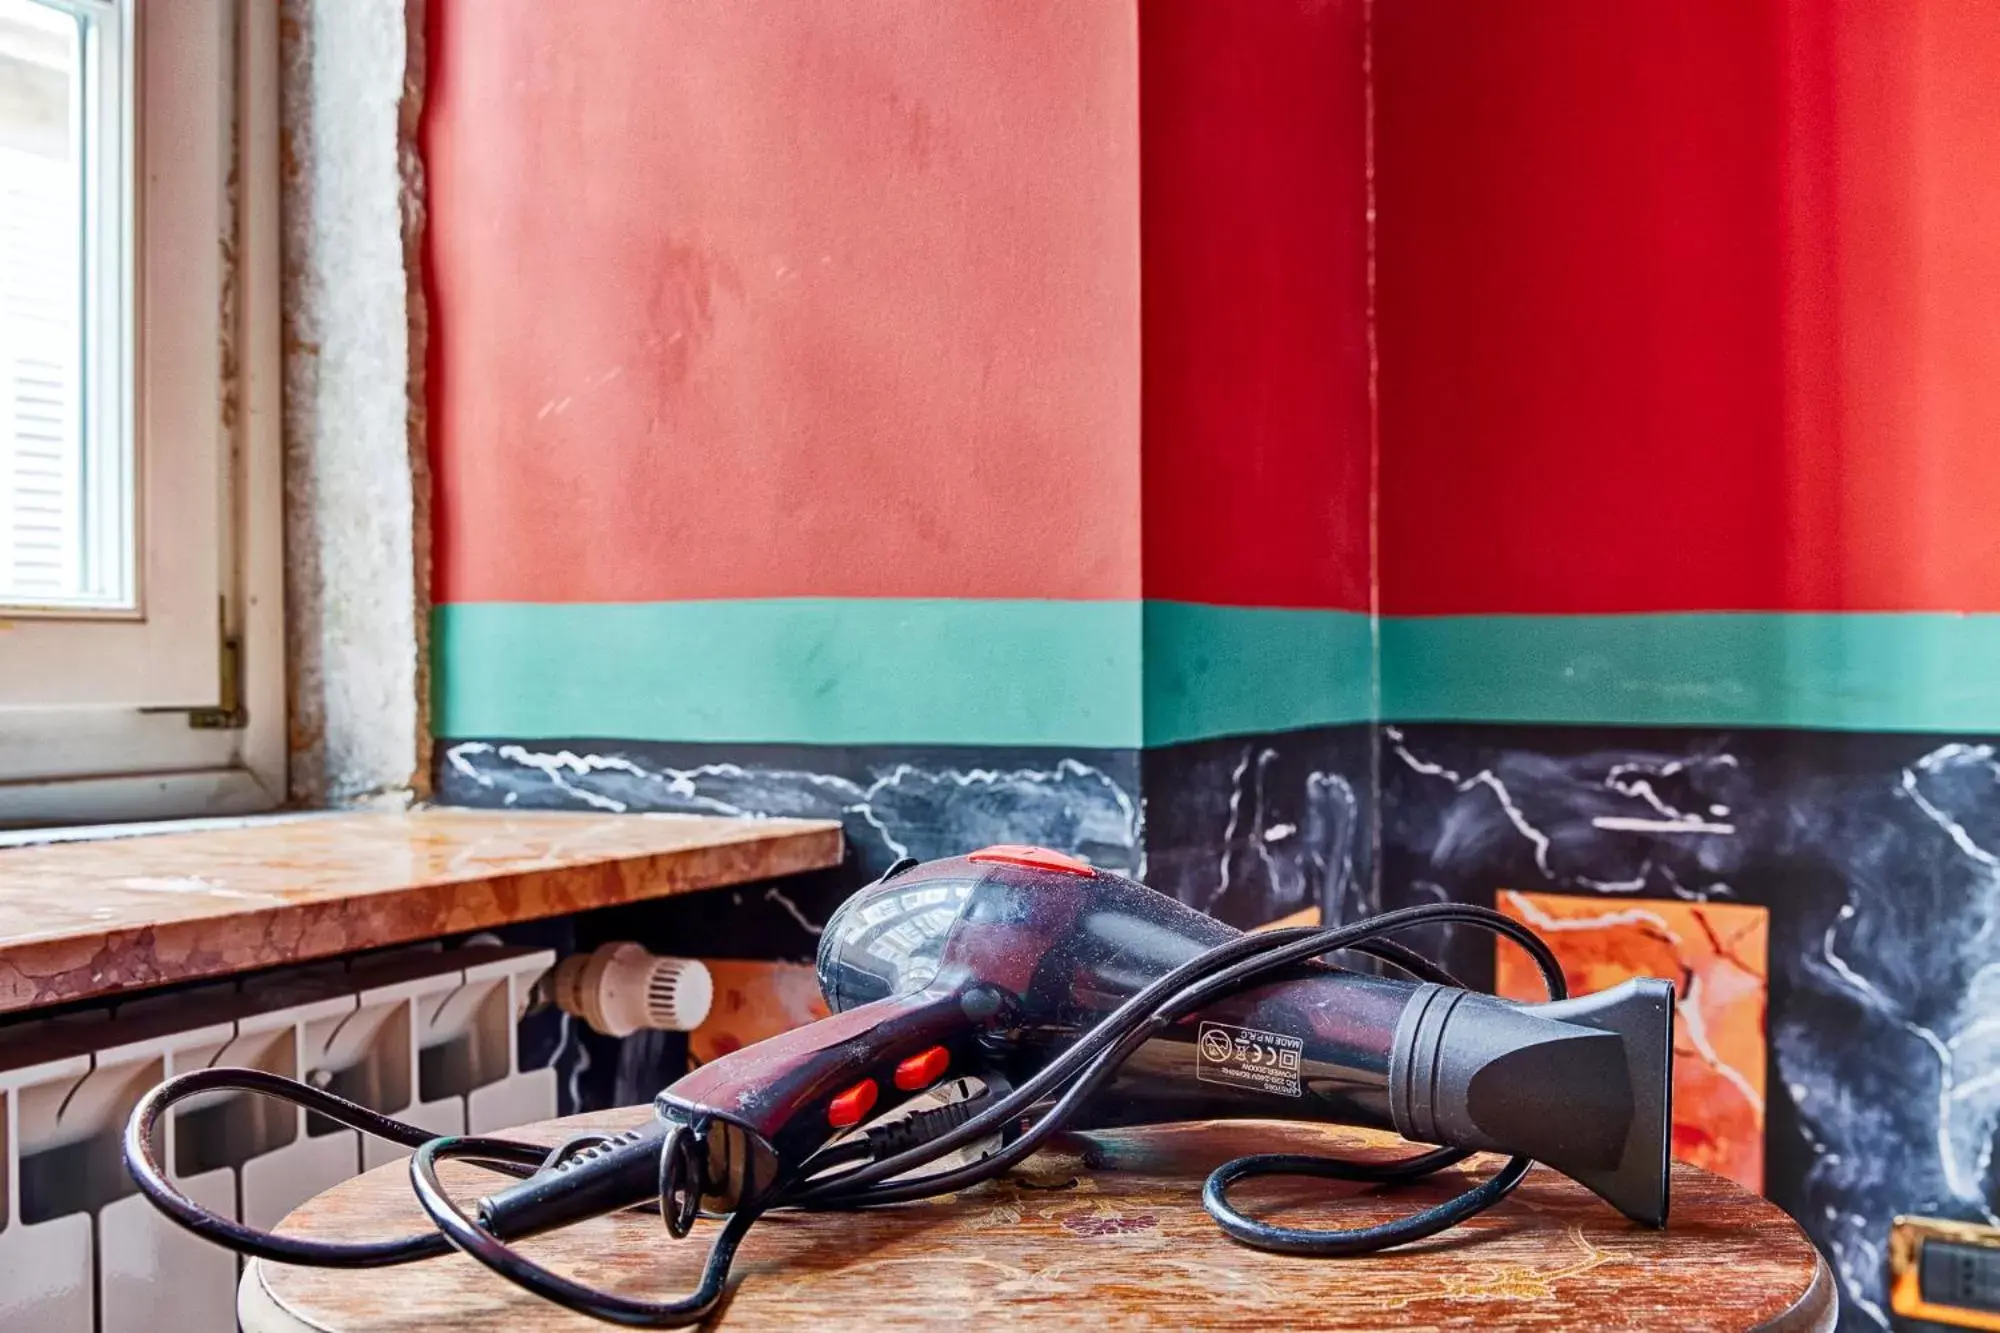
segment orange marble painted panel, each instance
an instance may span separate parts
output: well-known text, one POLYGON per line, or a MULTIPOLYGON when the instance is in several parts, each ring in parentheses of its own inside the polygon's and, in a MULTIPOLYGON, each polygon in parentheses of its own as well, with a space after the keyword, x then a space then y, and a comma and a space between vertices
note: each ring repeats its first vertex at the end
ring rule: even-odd
POLYGON ((830 1012, 822 995, 814 967, 810 964, 745 960, 703 960, 714 981, 714 997, 708 1017, 689 1035, 690 1056, 702 1064, 751 1044, 824 1017, 830 1012))
MULTIPOLYGON (((1595 992, 1633 976, 1660 976, 1675 982, 1676 998, 1673 1154, 1756 1189, 1762 1189, 1765 1093, 1768 911, 1758 906, 1651 899, 1609 899, 1502 890, 1495 901, 1499 911, 1537 930, 1561 960, 1572 994, 1595 992)), ((1496 954, 1496 992, 1507 997, 1534 1000, 1544 996, 1538 972, 1521 950, 1502 944, 1496 954)))

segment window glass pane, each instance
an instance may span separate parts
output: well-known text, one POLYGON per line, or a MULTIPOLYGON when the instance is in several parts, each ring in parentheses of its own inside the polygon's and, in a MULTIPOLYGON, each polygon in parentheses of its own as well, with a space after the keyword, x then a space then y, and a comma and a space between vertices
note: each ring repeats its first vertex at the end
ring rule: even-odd
POLYGON ((91 23, 49 0, 0 0, 0 606, 114 608, 132 606, 130 469, 122 390, 123 226, 118 147, 120 79, 91 23))

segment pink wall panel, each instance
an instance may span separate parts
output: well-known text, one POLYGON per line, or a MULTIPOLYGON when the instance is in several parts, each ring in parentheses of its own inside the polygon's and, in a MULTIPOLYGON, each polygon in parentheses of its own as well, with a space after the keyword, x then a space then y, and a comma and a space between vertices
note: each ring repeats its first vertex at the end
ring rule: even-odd
POLYGON ((1139 327, 1137 29, 1131 5, 1040 0, 838 0, 780 5, 642 0, 433 0, 424 152, 430 192, 431 428, 438 495, 437 592, 440 600, 598 601, 811 595, 1103 598, 1139 594, 1139 327))

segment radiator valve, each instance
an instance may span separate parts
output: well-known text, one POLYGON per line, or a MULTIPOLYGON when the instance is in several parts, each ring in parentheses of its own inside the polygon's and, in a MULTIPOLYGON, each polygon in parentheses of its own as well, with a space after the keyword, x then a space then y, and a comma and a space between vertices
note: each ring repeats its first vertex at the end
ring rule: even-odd
POLYGON ((713 981, 706 967, 698 960, 658 956, 632 941, 603 944, 588 955, 573 955, 560 961, 553 976, 554 1000, 562 1010, 587 1022, 596 1032, 621 1038, 641 1029, 689 1031, 706 1019, 713 998, 713 981))

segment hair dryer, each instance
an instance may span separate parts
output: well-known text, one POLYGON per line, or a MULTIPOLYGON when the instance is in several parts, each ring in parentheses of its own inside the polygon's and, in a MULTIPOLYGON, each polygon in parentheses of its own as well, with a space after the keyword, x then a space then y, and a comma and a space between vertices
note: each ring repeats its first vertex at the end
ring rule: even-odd
MULTIPOLYGON (((694 1071, 658 1095, 659 1122, 706 1133, 703 1202, 720 1212, 756 1203, 837 1133, 952 1074, 972 1073, 1018 1087, 1154 980, 1243 934, 1133 881, 1043 849, 998 847, 963 857, 904 867, 845 901, 823 932, 817 972, 834 1016, 733 1053, 694 1071)), ((1305 962, 1212 1002, 1146 1039, 1065 1123, 1073 1130, 1233 1117, 1312 1119, 1392 1129, 1416 1141, 1530 1156, 1576 1179, 1633 1220, 1663 1226, 1667 1213, 1673 1004, 1670 984, 1643 978, 1585 998, 1530 1007, 1428 982, 1411 983, 1305 962)), ((580 1209, 622 1206, 643 1198, 655 1181, 632 1167, 622 1189, 610 1155, 503 1191, 481 1202, 481 1220, 497 1235, 518 1235, 575 1219, 580 1209)))
MULTIPOLYGON (((758 1213, 777 1206, 838 1207, 899 1201, 956 1189, 1005 1169, 1050 1132, 1232 1117, 1307 1119, 1385 1128, 1443 1149, 1385 1166, 1296 1157, 1237 1159, 1210 1178, 1204 1201, 1232 1236, 1268 1248, 1305 1253, 1358 1253, 1437 1232, 1499 1199, 1537 1159, 1583 1184, 1631 1219, 1657 1227, 1667 1221, 1673 994, 1668 982, 1642 978, 1581 999, 1526 1006, 1444 984, 1450 976, 1385 936, 1438 920, 1476 925, 1523 943, 1560 997, 1560 968, 1527 928, 1483 907, 1426 904, 1346 927, 1241 933, 1131 880, 1043 848, 999 847, 924 865, 906 861, 844 903, 824 930, 816 966, 833 1015, 702 1065, 660 1093, 647 1127, 546 1150, 490 1139, 427 1140, 412 1158, 412 1183, 446 1241, 543 1296, 606 1319, 661 1326, 698 1320, 719 1298, 734 1248, 758 1213), (684 1235, 701 1210, 728 1214, 699 1291, 679 1302, 647 1302, 589 1290, 520 1257, 505 1241, 656 1199, 671 1233, 684 1235), (1516 1155, 1500 1176, 1414 1218, 1350 1232, 1301 1231, 1254 1222, 1227 1204, 1230 1182, 1266 1170, 1396 1181, 1428 1172, 1481 1148, 1516 1155), (447 1156, 513 1163, 527 1177, 480 1200, 472 1218, 439 1188, 434 1163, 447 1156), (868 1121, 948 1080, 971 1076, 986 1094, 863 1130, 868 1121), (1397 980, 1310 961, 1337 948, 1371 955, 1421 979, 1397 980), (981 1161, 911 1179, 910 1171, 999 1132, 1008 1143, 981 1161)), ((146 1178, 151 1121, 173 1100, 202 1090, 182 1077, 149 1096, 128 1130, 128 1161, 153 1202, 198 1231, 170 1184, 146 1178)), ((329 1245, 318 1259, 262 1248, 212 1226, 202 1234, 289 1262, 337 1262, 329 1245)), ((314 1089, 284 1093, 355 1124, 349 1105, 314 1089)))

